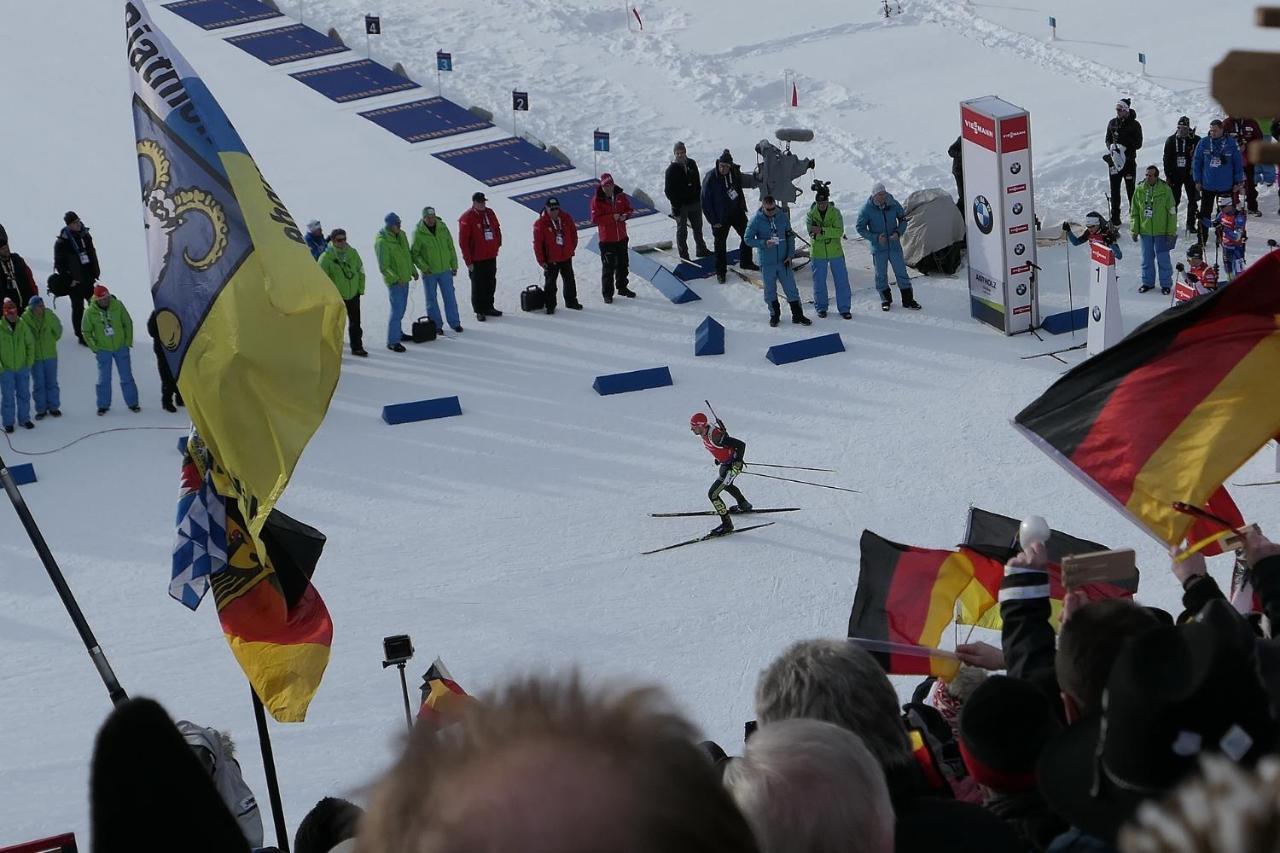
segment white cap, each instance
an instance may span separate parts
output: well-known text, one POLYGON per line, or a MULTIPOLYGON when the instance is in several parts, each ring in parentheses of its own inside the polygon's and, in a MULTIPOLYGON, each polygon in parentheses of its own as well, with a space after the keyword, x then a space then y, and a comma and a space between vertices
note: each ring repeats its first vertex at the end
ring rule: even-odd
POLYGON ((873 185, 872 190, 872 195, 886 191, 883 183, 878 182, 873 185))
POLYGON ((313 231, 319 229, 321 226, 321 222, 318 220, 311 220, 307 225, 308 231, 313 231))

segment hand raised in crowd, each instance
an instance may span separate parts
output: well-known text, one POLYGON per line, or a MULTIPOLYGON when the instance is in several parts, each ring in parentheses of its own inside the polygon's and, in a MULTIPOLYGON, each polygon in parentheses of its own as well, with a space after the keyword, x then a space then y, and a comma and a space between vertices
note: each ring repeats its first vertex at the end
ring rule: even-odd
POLYGON ((1280 546, 1270 541, 1260 532, 1251 530, 1246 537, 1245 546, 1246 555, 1250 565, 1256 567, 1256 563, 1270 556, 1280 555, 1280 546))
POLYGON ((1206 561, 1202 553, 1197 552, 1181 560, 1177 559, 1181 549, 1177 546, 1173 546, 1169 550, 1171 558, 1171 569, 1174 576, 1184 588, 1192 577, 1201 576, 1208 574, 1206 561))
POLYGON ((1003 670, 1005 666, 1003 650, 985 642, 978 642, 958 644, 955 649, 955 654, 963 663, 990 671, 1003 670))
POLYGON ((1048 564, 1047 548, 1043 542, 1035 542, 1008 561, 1007 566, 1035 568, 1044 569, 1048 564))

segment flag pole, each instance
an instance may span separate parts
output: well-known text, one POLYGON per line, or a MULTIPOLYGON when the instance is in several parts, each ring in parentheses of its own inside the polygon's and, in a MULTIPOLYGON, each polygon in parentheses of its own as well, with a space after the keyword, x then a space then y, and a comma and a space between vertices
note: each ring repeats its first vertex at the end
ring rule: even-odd
POLYGON ((47 572, 83 643, 108 692, 111 701, 117 705, 127 700, 128 696, 108 662, 43 536, 3 459, 0 457, 0 481, 47 572))
POLYGON ((251 685, 251 692, 269 798, 276 835, 276 847, 283 853, 289 853, 289 838, 284 818, 277 774, 264 708, 256 692, 251 685))

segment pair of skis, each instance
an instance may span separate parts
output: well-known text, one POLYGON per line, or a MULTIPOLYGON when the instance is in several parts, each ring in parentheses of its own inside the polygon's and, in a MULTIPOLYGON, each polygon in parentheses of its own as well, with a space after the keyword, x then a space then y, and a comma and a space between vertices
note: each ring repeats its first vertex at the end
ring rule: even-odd
MULTIPOLYGON (((730 535, 769 526, 775 523, 773 521, 736 528, 728 533, 716 535, 709 533, 700 536, 648 551, 642 552, 642 555, 650 555, 701 542, 716 538, 723 538, 730 535)), ((705 516, 718 515, 713 511, 694 511, 692 512, 651 513, 649 517, 662 518, 705 516)), ((746 512, 730 511, 735 515, 750 515, 798 511, 800 507, 752 509, 746 512)))

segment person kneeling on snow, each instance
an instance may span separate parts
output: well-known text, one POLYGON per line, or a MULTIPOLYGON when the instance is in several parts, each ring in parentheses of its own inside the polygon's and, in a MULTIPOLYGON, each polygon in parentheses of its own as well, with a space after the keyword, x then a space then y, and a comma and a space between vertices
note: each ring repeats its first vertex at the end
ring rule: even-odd
POLYGON ((1175 266, 1179 274, 1174 293, 1174 300, 1179 303, 1186 302, 1200 295, 1206 295, 1218 288, 1218 267, 1207 264, 1203 257, 1203 247, 1196 242, 1187 249, 1187 267, 1180 263, 1175 266))
POLYGON ((904 209, 885 188, 882 183, 876 183, 857 220, 856 232, 871 244, 875 276, 875 286, 881 297, 881 309, 888 312, 892 303, 892 296, 887 276, 888 266, 892 264, 903 305, 907 309, 919 310, 922 306, 914 300, 912 287, 906 266, 900 239, 909 225, 904 209))
POLYGON ((1172 271, 1170 254, 1176 242, 1178 226, 1176 203, 1170 186, 1159 177, 1159 170, 1154 164, 1146 167, 1144 180, 1136 189, 1130 206, 1132 239, 1136 242, 1141 241, 1142 257, 1140 294, 1154 289, 1157 265, 1159 272, 1159 281, 1162 294, 1168 295, 1172 287, 1172 271))
POLYGON ((795 235, 790 226, 789 215, 786 210, 780 209, 772 196, 765 196, 761 207, 753 217, 744 234, 745 243, 758 251, 763 278, 764 300, 770 311, 770 326, 776 327, 780 320, 780 308, 777 298, 777 285, 779 281, 791 308, 792 322, 808 326, 812 323, 803 313, 791 263, 795 249, 795 235))

